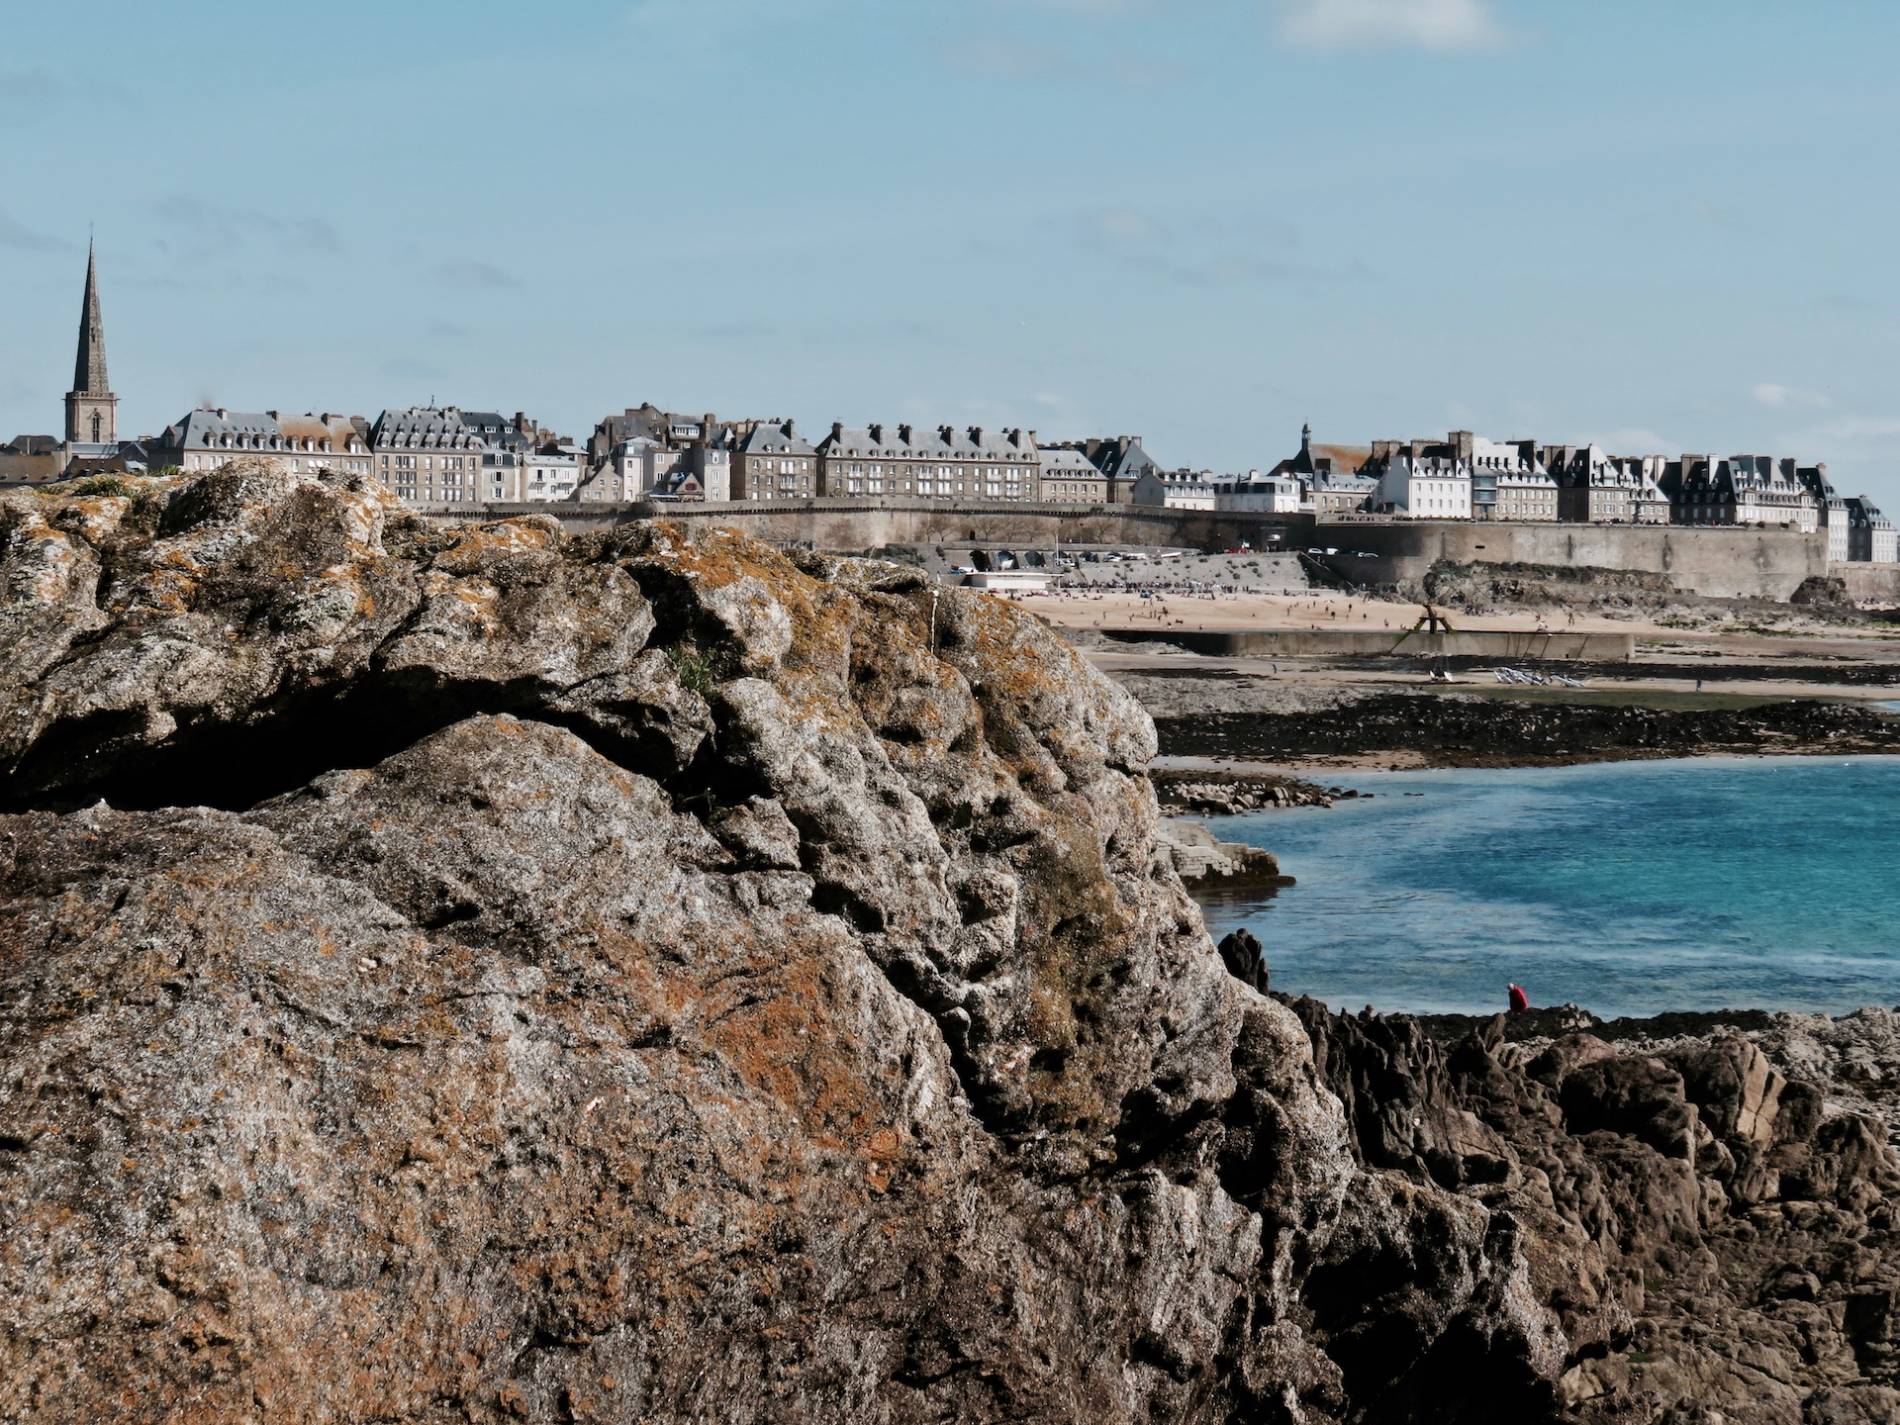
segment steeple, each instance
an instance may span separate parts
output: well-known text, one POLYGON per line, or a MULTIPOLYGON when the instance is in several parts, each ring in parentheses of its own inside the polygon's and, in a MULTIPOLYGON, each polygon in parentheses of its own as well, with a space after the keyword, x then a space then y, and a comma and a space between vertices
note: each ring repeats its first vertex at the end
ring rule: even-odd
POLYGON ((74 388, 65 398, 67 443, 108 443, 116 441, 116 397, 109 388, 102 318, 98 294, 95 253, 89 239, 88 263, 76 353, 74 388))

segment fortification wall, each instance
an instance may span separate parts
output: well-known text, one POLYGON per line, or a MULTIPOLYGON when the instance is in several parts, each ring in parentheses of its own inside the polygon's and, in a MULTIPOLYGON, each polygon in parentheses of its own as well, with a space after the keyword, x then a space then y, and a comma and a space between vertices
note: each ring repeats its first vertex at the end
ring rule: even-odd
POLYGON ((1715 596, 1784 599, 1807 578, 1828 573, 1825 535, 1746 528, 1437 522, 1316 521, 1309 515, 1234 514, 1135 507, 1034 504, 951 507, 917 500, 879 505, 813 500, 722 504, 512 504, 423 506, 418 512, 430 518, 459 521, 524 514, 552 515, 573 531, 604 528, 637 519, 662 518, 692 527, 731 527, 773 542, 847 551, 893 544, 1147 544, 1218 550, 1244 542, 1265 548, 1269 531, 1280 530, 1286 547, 1326 546, 1343 551, 1334 566, 1356 584, 1418 581, 1436 560, 1604 567, 1668 574, 1680 590, 1715 596))
POLYGON ((1829 566, 1829 574, 1844 581, 1848 597, 1857 604, 1883 605, 1900 605, 1900 564, 1836 563, 1829 566))
POLYGON ((1436 560, 1608 568, 1670 575, 1677 589, 1710 596, 1786 599, 1806 578, 1828 574, 1825 535, 1777 529, 1419 521, 1376 523, 1356 521, 1322 524, 1317 538, 1329 547, 1373 553, 1375 559, 1341 558, 1332 563, 1358 583, 1417 582, 1436 560))
POLYGON ((690 527, 731 527, 779 544, 808 543, 823 549, 854 550, 892 544, 1018 543, 1047 546, 1061 543, 1175 545, 1201 549, 1223 548, 1243 540, 1259 546, 1268 526, 1286 527, 1288 541, 1304 538, 1312 523, 1310 517, 1215 516, 1211 513, 1122 506, 1084 506, 1045 504, 986 505, 951 508, 929 500, 875 505, 815 499, 811 501, 708 504, 511 504, 422 506, 418 512, 429 518, 460 521, 524 514, 552 515, 573 531, 605 528, 634 519, 662 518, 690 527))

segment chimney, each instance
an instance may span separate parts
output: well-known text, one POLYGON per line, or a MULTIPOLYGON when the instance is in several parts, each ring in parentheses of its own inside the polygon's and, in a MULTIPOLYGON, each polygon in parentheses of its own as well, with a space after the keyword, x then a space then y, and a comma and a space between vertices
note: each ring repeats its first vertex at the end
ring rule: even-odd
POLYGON ((884 425, 880 422, 869 425, 869 432, 873 446, 881 446, 884 442, 884 425))
POLYGON ((900 442, 907 445, 911 443, 913 428, 910 424, 900 424, 898 428, 900 442))
POLYGON ((831 438, 835 441, 841 440, 844 428, 841 421, 833 421, 831 429, 831 438))
POLYGON ((980 447, 983 443, 984 432, 984 428, 980 426, 975 426, 970 429, 969 435, 973 444, 980 447))
POLYGON ((785 419, 781 427, 784 435, 788 438, 795 437, 795 422, 791 419, 785 419))

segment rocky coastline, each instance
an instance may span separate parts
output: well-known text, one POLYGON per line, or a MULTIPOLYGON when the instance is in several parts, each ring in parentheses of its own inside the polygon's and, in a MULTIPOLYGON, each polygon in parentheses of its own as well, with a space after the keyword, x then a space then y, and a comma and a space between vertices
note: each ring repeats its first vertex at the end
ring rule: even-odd
POLYGON ((1326 786, 1289 775, 1209 769, 1191 771, 1153 769, 1149 774, 1160 806, 1166 813, 1201 816, 1234 815, 1258 810, 1309 807, 1330 808, 1338 800, 1354 800, 1370 794, 1337 785, 1326 786))
POLYGON ((1319 717, 1304 711, 1203 712, 1155 718, 1159 747, 1164 756, 1230 759, 1317 768, 1341 765, 1451 767, 1569 765, 1583 762, 1714 755, 1835 755, 1900 753, 1900 718, 1860 703, 1797 699, 1763 701, 1744 706, 1701 708, 1644 706, 1638 703, 1512 699, 1425 691, 1377 693, 1338 699, 1319 717))
POLYGON ((833 559, 650 523, 579 537, 535 516, 452 528, 423 525, 373 482, 244 466, 91 498, 50 490, 0 495, 0 1361, 0 1418, 23 1421, 701 1421, 884 1425, 915 1421, 1363 1425, 1502 1420, 1600 1425, 1868 1425, 1900 1415, 1900 1165, 1888 1142, 1893 1042, 1743 1024, 1655 1037, 1350 1015, 1263 992, 1272 949, 1223 961, 1182 883, 1152 778, 1154 722, 1074 650, 1007 604, 886 563, 833 559))

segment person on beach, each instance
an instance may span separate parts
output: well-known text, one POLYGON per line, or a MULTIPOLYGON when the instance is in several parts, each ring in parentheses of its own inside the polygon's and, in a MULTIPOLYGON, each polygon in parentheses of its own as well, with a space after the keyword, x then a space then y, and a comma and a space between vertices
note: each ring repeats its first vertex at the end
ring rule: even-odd
POLYGON ((1510 1013, 1515 1014, 1526 1012, 1529 1008, 1527 993, 1522 987, 1514 982, 1509 982, 1507 988, 1510 1013))

